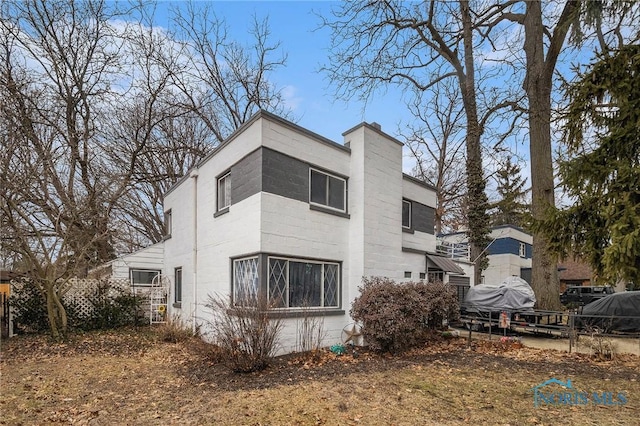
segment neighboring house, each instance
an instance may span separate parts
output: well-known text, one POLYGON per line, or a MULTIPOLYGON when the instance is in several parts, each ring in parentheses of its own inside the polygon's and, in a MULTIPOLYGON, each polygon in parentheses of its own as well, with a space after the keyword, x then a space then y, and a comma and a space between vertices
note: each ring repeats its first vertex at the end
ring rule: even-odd
POLYGON ((0 272, 0 338, 7 338, 13 335, 13 323, 11 311, 9 304, 9 298, 11 294, 11 281, 22 276, 22 274, 2 269, 0 272))
POLYGON ((568 286, 590 286, 592 282, 593 274, 591 267, 589 265, 578 260, 566 260, 561 263, 558 266, 560 285, 560 291, 564 292, 568 286))
MULTIPOLYGON (((489 264, 482 274, 482 283, 499 283, 504 279, 511 276, 518 276, 531 283, 532 249, 532 236, 514 225, 502 225, 493 227, 489 236, 490 242, 486 251, 489 264)), ((469 259, 469 253, 466 232, 458 232, 439 236, 438 253, 439 253, 460 261, 469 261, 471 266, 473 260, 469 259)))
POLYGON ((283 352, 295 350, 298 322, 303 314, 324 317, 325 345, 339 341, 342 330, 352 321, 348 313, 364 276, 385 276, 399 281, 424 279, 429 275, 447 280, 464 272, 451 260, 435 255, 434 215, 436 199, 434 188, 402 173, 402 144, 383 132, 377 124, 362 123, 344 133, 344 146, 269 113, 258 112, 165 194, 164 205, 168 224, 164 247, 164 274, 173 278, 169 307, 171 314, 204 326, 212 314, 204 307, 210 295, 230 295, 236 300, 246 294, 264 294, 284 317, 283 352))
POLYGON ((22 275, 12 271, 2 269, 0 272, 0 294, 6 294, 7 297, 9 297, 11 293, 11 280, 18 278, 22 275))
POLYGON ((149 287, 153 282, 154 278, 158 277, 162 273, 164 258, 164 243, 160 242, 130 254, 123 255, 94 269, 89 272, 89 278, 99 278, 128 279, 133 287, 149 287))

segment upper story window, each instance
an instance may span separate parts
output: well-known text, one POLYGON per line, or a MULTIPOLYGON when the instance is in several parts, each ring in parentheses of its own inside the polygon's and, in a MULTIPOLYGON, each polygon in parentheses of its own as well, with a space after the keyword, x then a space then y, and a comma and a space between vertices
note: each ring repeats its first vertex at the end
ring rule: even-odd
POLYGON ((524 258, 525 256, 526 258, 526 247, 525 243, 520 242, 519 245, 519 256, 524 258))
POLYGON ((171 237, 172 227, 172 212, 173 211, 169 210, 165 212, 164 213, 164 235, 166 238, 171 237))
POLYGON ((160 270, 136 269, 130 269, 130 273, 131 285, 136 286, 150 286, 153 284, 160 284, 157 282, 161 272, 160 270))
POLYGON ((310 203, 316 204, 328 207, 342 212, 346 212, 346 180, 342 178, 327 174, 314 169, 310 169, 310 192, 309 199, 310 203))
POLYGON ((219 211, 225 209, 229 207, 231 203, 231 181, 230 172, 229 172, 218 178, 217 185, 217 191, 218 196, 217 203, 217 210, 219 211))
POLYGON ((411 202, 407 200, 403 200, 402 203, 402 227, 408 229, 410 229, 412 224, 411 221, 411 217, 412 209, 411 202))

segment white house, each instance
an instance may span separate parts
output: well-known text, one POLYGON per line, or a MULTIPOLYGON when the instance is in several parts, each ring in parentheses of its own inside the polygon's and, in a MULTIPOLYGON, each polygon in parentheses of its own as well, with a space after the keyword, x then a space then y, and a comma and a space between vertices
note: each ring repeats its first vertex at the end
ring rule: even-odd
POLYGON ((325 344, 337 343, 344 327, 350 323, 349 309, 364 276, 385 276, 399 281, 425 279, 427 274, 448 280, 463 271, 449 259, 435 255, 434 210, 436 201, 434 188, 402 173, 402 143, 384 133, 377 124, 362 123, 344 133, 344 144, 339 144, 267 112, 258 112, 165 194, 164 205, 168 225, 164 245, 164 274, 173 278, 169 307, 171 314, 204 325, 210 314, 204 306, 210 294, 230 295, 237 298, 248 292, 265 294, 284 316, 283 352, 296 350, 296 326, 304 304, 311 307, 312 313, 324 317, 325 344))
MULTIPOLYGON (((511 276, 518 276, 530 282, 532 259, 532 236, 520 228, 513 225, 501 225, 492 228, 489 238, 490 242, 486 250, 489 264, 482 274, 483 283, 499 283, 504 279, 511 276)), ((438 253, 463 261, 469 261, 467 237, 465 232, 441 235, 438 247, 438 253)))
POLYGON ((90 278, 98 278, 109 277, 115 279, 128 279, 133 287, 143 287, 150 286, 155 278, 162 274, 164 258, 164 244, 161 242, 147 247, 132 253, 123 255, 92 270, 88 273, 90 278))

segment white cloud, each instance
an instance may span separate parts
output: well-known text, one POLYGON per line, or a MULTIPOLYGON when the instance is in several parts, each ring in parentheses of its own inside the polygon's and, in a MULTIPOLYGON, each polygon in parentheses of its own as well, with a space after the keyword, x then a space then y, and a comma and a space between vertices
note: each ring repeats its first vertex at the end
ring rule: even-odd
POLYGON ((297 87, 290 85, 288 85, 283 87, 281 92, 285 106, 293 111, 297 110, 304 98, 297 96, 297 87))

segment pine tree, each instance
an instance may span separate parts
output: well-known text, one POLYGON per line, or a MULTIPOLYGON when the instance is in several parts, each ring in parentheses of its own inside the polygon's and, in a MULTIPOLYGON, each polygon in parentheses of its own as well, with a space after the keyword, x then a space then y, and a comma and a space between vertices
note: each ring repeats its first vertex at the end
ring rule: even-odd
POLYGON ((512 163, 511 158, 507 157, 506 161, 497 172, 495 178, 497 182, 497 192, 500 198, 499 200, 491 204, 491 217, 492 225, 503 225, 508 224, 515 225, 520 227, 524 226, 526 214, 529 210, 529 206, 526 200, 526 195, 528 191, 525 187, 526 181, 522 178, 520 165, 516 163, 512 163))
POLYGON ((571 100, 566 118, 566 141, 571 158, 560 165, 561 182, 567 194, 575 200, 574 205, 563 210, 552 209, 546 220, 535 225, 548 236, 552 250, 562 255, 572 254, 588 261, 601 279, 612 283, 621 280, 638 283, 640 279, 640 77, 640 45, 628 45, 611 56, 603 56, 569 90, 571 100))

